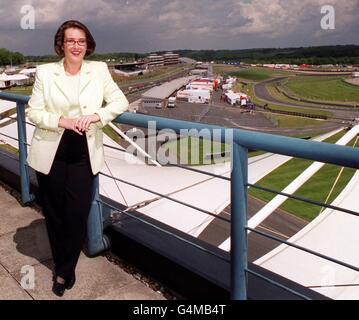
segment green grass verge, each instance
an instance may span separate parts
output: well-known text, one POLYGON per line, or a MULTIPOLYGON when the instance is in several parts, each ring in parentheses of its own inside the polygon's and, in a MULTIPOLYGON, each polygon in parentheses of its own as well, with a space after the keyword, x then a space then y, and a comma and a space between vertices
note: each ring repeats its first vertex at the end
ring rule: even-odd
MULTIPOLYGON (((205 156, 207 154, 225 152, 231 152, 231 146, 226 144, 220 144, 219 142, 206 140, 192 137, 185 137, 174 141, 168 142, 163 146, 168 153, 173 156, 177 158, 179 163, 182 164, 194 166, 197 165, 207 165, 217 163, 221 163, 230 161, 230 155, 214 160, 206 159, 205 156)), ((251 157, 257 156, 266 153, 263 151, 249 151, 248 156, 251 157)))
POLYGON ((32 94, 32 86, 18 86, 7 89, 4 91, 3 92, 15 94, 21 95, 25 95, 28 96, 32 94))
POLYGON ((1 149, 6 151, 15 155, 19 155, 19 153, 18 149, 17 149, 10 145, 6 144, 0 144, 0 147, 1 149))
POLYGON ((163 147, 171 156, 176 158, 180 164, 193 166, 198 165, 207 165, 217 163, 222 163, 230 160, 230 156, 225 157, 214 160, 206 157, 207 154, 218 153, 230 151, 230 145, 222 144, 218 142, 202 139, 191 137, 185 137, 180 139, 166 143, 163 147))
MULTIPOLYGON (((276 110, 282 110, 286 111, 299 112, 308 114, 319 115, 324 115, 328 117, 332 117, 333 113, 329 111, 313 109, 303 108, 297 107, 283 106, 278 105, 274 106, 275 111, 276 110)), ((267 84, 266 87, 271 96, 284 103, 293 103, 305 106, 308 105, 302 102, 293 100, 287 97, 281 93, 275 88, 275 84, 271 83, 272 84, 267 84)))
MULTIPOLYGON (((325 201, 341 168, 337 166, 326 164, 295 193, 295 195, 325 203, 325 201)), ((313 161, 294 158, 281 166, 259 181, 257 184, 275 190, 281 191, 310 165, 313 161)), ((309 221, 315 218, 319 213, 321 208, 304 202, 290 199, 285 202, 280 208, 299 217, 309 221)), ((339 194, 350 180, 355 172, 355 169, 345 168, 329 200, 329 204, 339 194)), ((264 201, 269 201, 275 197, 275 194, 270 193, 253 188, 249 188, 249 194, 264 201)), ((345 132, 341 132, 326 140, 324 142, 333 143, 343 136, 345 132)), ((354 140, 348 145, 353 145, 354 140)))
POLYGON ((290 93, 290 92, 299 97, 307 98, 313 100, 333 102, 351 102, 355 103, 359 102, 359 88, 351 85, 345 82, 343 78, 339 77, 321 77, 300 76, 293 78, 289 79, 282 87, 290 93))
POLYGON ((114 129, 113 129, 108 125, 103 128, 104 135, 105 134, 109 137, 114 141, 117 143, 119 143, 121 141, 121 137, 116 133, 114 129))
POLYGON ((239 71, 234 71, 229 73, 229 75, 237 77, 243 79, 250 80, 256 82, 262 81, 275 77, 286 75, 287 76, 291 74, 289 72, 276 70, 261 68, 249 68, 247 69, 243 69, 239 71))
POLYGON ((319 120, 308 118, 297 116, 290 116, 282 115, 271 113, 266 113, 265 116, 275 123, 278 128, 300 128, 310 126, 318 126, 323 124, 323 120, 319 120))
POLYGON ((241 68, 237 66, 225 65, 216 65, 216 63, 213 67, 213 72, 216 74, 227 75, 232 72, 236 72, 241 70, 241 68))

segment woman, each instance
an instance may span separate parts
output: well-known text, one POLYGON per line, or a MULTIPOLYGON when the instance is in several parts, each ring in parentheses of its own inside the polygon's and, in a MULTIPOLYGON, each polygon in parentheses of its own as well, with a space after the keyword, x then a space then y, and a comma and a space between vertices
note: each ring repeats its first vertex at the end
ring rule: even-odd
POLYGON ((105 63, 83 60, 94 52, 96 44, 87 27, 78 21, 71 20, 62 24, 55 35, 55 51, 62 59, 58 62, 37 66, 36 78, 29 106, 28 117, 36 126, 27 162, 36 172, 42 205, 54 262, 53 292, 61 297, 66 289, 71 289, 75 281, 75 269, 86 235, 86 226, 92 198, 92 188, 94 179, 103 166, 104 161, 103 140, 103 127, 128 108, 128 101, 113 80, 105 63))

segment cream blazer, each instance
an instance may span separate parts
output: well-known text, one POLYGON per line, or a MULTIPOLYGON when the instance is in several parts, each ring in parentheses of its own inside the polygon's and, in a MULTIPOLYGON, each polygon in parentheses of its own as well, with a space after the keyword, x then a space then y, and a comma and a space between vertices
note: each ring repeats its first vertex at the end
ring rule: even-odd
MULTIPOLYGON (((49 173, 62 136, 65 130, 58 127, 59 118, 63 115, 67 115, 67 111, 70 106, 69 95, 67 91, 65 70, 63 65, 64 59, 57 62, 37 66, 35 83, 33 89, 31 97, 28 103, 29 107, 27 114, 28 117, 36 126, 29 151, 27 159, 28 164, 34 169, 45 174, 49 173)), ((128 100, 113 80, 106 64, 102 62, 88 61, 84 60, 80 72, 79 101, 81 111, 83 115, 91 115, 96 113, 100 116, 100 121, 91 125, 86 135, 88 146, 90 161, 93 174, 97 174, 102 168, 104 164, 104 159, 103 136, 102 128, 119 115, 128 109, 128 100)))

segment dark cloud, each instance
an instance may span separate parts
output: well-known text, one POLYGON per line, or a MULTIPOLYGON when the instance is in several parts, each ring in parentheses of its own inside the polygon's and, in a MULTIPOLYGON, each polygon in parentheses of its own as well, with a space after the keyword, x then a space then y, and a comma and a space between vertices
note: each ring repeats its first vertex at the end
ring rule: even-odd
POLYGON ((0 0, 0 46, 27 54, 46 54, 53 53, 53 36, 60 24, 67 19, 77 19, 89 26, 97 41, 99 52, 133 51, 146 52, 161 50, 188 49, 240 49, 258 47, 278 47, 359 43, 357 32, 359 28, 359 0, 236 0, 105 0, 16 0, 10 1, 0 0), (335 8, 336 30, 321 30, 320 25, 321 15, 320 8, 328 3, 335 8), (22 18, 21 9, 26 4, 32 5, 35 11, 35 30, 21 30, 20 23, 22 18))

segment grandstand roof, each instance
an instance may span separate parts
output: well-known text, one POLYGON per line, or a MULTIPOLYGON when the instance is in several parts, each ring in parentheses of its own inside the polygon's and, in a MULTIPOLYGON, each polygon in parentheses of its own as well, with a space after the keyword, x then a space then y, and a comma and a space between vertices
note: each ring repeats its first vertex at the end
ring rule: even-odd
POLYGON ((173 80, 165 83, 159 86, 154 87, 142 94, 142 98, 165 99, 172 95, 172 93, 189 83, 189 81, 193 80, 195 77, 191 76, 188 77, 184 77, 173 80))

